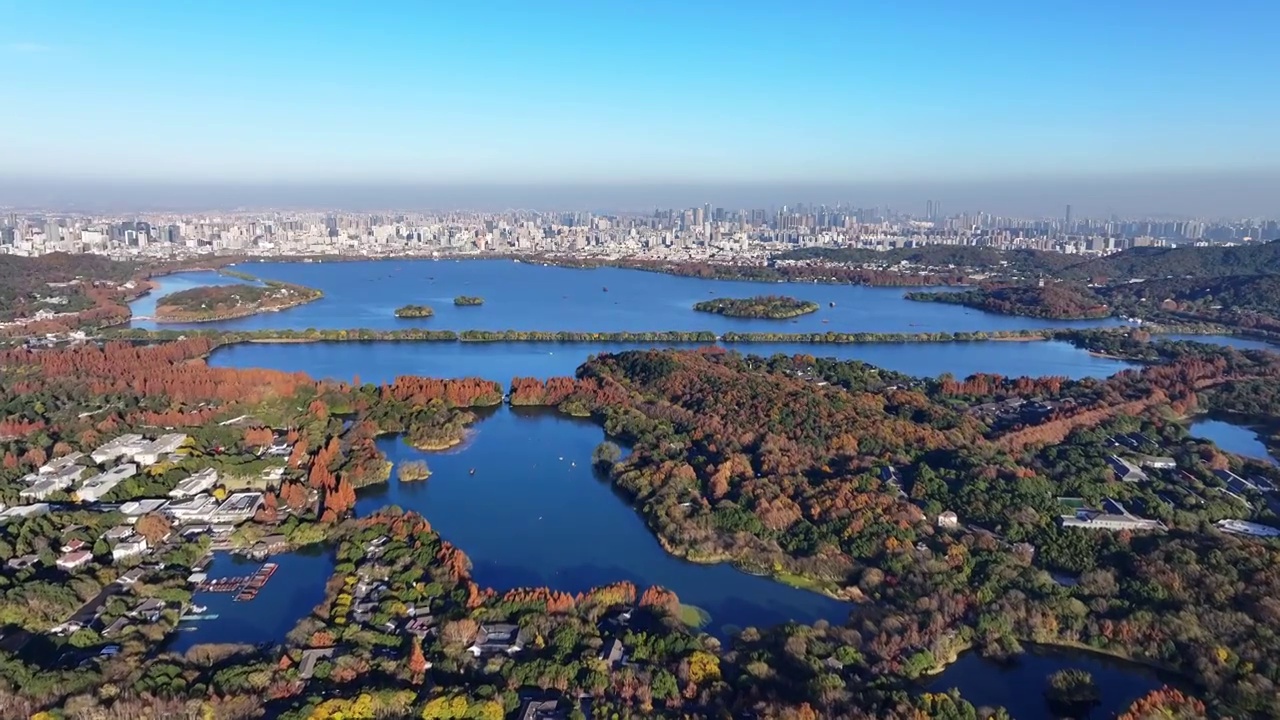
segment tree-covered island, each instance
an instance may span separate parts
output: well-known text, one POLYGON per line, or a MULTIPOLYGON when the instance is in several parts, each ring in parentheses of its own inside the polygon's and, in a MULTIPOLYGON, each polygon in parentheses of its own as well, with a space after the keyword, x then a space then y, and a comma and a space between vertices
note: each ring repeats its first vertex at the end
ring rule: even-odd
POLYGON ((455 297, 453 301, 455 306, 461 307, 476 306, 484 305, 484 297, 474 296, 460 295, 455 297))
POLYGON ((731 317, 771 319, 787 319, 818 311, 818 304, 785 296, 756 296, 748 298, 718 298, 696 303, 692 308, 697 311, 723 315, 731 317))
POLYGON ((430 318, 435 314, 431 306, 411 304, 407 304, 396 309, 394 315, 399 318, 430 318))
POLYGON ((283 310, 319 299, 323 294, 318 290, 288 283, 267 282, 263 285, 236 284, 232 285, 200 287, 173 293, 162 297, 157 302, 155 318, 158 322, 212 322, 283 310))

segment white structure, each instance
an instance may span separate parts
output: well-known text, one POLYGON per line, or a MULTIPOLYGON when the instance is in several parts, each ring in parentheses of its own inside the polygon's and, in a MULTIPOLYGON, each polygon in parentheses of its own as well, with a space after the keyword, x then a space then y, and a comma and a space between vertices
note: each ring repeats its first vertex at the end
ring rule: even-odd
POLYGON ((137 466, 132 463, 126 463, 87 480, 81 488, 75 492, 79 502, 97 502, 111 490, 125 480, 137 473, 137 466))
POLYGON ((1107 498, 1103 504, 1104 510, 1100 511, 1084 508, 1077 510, 1075 514, 1061 517, 1063 527, 1110 530, 1166 530, 1166 526, 1160 521, 1143 518, 1133 515, 1121 503, 1107 498))
POLYGON ((56 562, 57 567, 65 571, 73 570, 86 564, 92 560, 92 553, 88 551, 83 550, 65 554, 59 557, 56 562))
POLYGON ((188 435, 177 433, 171 433, 162 435, 142 448, 132 456, 137 463, 143 467, 155 464, 165 457, 179 449, 187 441, 188 435))
POLYGON ((218 509, 213 518, 213 522, 226 523, 238 523, 249 519, 254 515, 263 502, 263 493, 253 491, 232 493, 218 509))
POLYGON ((1173 458, 1160 456, 1142 456, 1140 459, 1140 466, 1155 469, 1175 469, 1177 465, 1173 458))
POLYGON ((139 537, 134 539, 120 542, 112 549, 112 553, 113 561, 118 562, 122 560, 144 554, 148 551, 148 545, 147 540, 143 537, 139 537))
POLYGON ((136 518, 151 512, 161 511, 168 504, 169 500, 161 499, 144 499, 140 500, 132 500, 123 503, 120 508, 120 512, 126 516, 136 518))
POLYGON ((1216 522, 1215 526, 1222 532, 1255 537, 1280 537, 1280 529, 1268 526, 1241 520, 1227 519, 1216 522))
POLYGON ((209 523, 219 508, 219 502, 209 494, 201 494, 186 500, 172 502, 165 508, 165 512, 179 522, 186 522, 209 523))
POLYGON ((26 501, 43 501, 55 493, 67 490, 73 483, 73 479, 65 475, 54 475, 40 480, 19 492, 19 497, 26 501))
POLYGON ((206 468, 181 481, 177 485, 169 494, 171 498, 191 498, 211 490, 218 480, 217 471, 212 468, 206 468))
POLYGON ((5 522, 16 519, 24 519, 38 516, 50 513, 50 505, 47 503, 34 503, 32 504, 17 506, 0 511, 0 522, 5 522))
POLYGON ((51 460, 38 469, 39 474, 43 475, 54 474, 66 469, 74 464, 84 457, 84 453, 75 452, 51 460))
POLYGON ((142 450, 147 444, 141 435, 135 434, 126 434, 109 441, 91 452, 90 456, 95 463, 101 464, 114 459, 127 456, 131 457, 142 450))
POLYGON ((959 526, 959 522, 957 514, 952 511, 944 511, 937 516, 937 526, 941 528, 955 528, 959 526))

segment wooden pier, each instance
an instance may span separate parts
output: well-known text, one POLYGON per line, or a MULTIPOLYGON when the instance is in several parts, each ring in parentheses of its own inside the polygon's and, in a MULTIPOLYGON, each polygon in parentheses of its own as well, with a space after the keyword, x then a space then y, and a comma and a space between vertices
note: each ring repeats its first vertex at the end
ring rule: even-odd
POLYGON ((253 600, 274 574, 278 568, 278 563, 267 562, 263 564, 259 569, 247 576, 237 576, 214 579, 205 579, 196 584, 195 592, 230 593, 235 593, 234 601, 240 602, 253 600))

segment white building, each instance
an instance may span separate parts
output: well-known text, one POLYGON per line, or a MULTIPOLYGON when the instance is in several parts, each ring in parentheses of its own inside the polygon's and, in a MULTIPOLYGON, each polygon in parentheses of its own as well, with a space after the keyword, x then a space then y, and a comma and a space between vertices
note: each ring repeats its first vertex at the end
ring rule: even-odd
POLYGON ((119 542, 112 550, 113 561, 118 562, 125 559, 145 554, 148 550, 148 544, 145 537, 138 537, 133 539, 119 542))
POLYGON ((162 510, 168 504, 168 500, 162 499, 144 499, 140 500, 131 500, 123 503, 120 508, 120 512, 126 516, 136 518, 149 513, 162 510))
POLYGON ((55 475, 39 480, 29 487, 25 488, 19 492, 19 497, 26 501, 43 501, 55 493, 67 490, 73 483, 73 479, 64 475, 55 475))
POLYGON ((180 522, 186 522, 209 523, 219 508, 219 501, 207 494, 201 494, 185 500, 172 502, 165 508, 164 512, 180 522))
POLYGON ((0 523, 16 519, 25 519, 50 513, 50 505, 47 503, 32 503, 34 504, 22 505, 8 508, 0 512, 0 523))
POLYGON ((1268 526, 1241 520, 1227 519, 1216 522, 1215 526, 1222 532, 1255 537, 1280 537, 1280 529, 1268 526))
POLYGON ((1133 515, 1118 501, 1107 499, 1103 503, 1103 511, 1082 508, 1077 510, 1074 515, 1062 516, 1062 526, 1089 529, 1116 530, 1166 530, 1166 526, 1160 521, 1143 518, 1133 515))
POLYGON ((177 485, 169 494, 172 498, 190 498, 208 492, 218 481, 218 472, 212 468, 206 468, 181 481, 177 485))
POLYGON ((232 493, 218 509, 213 518, 213 522, 226 523, 240 523, 252 517, 263 503, 263 493, 254 491, 232 493))
POLYGON ((45 475, 57 473, 73 465, 85 456, 79 452, 75 452, 70 454, 53 459, 41 466, 38 470, 40 474, 45 475))
POLYGON ((952 511, 944 511, 937 516, 937 526, 941 528, 955 528, 959 526, 959 522, 957 514, 952 511))
POLYGON ((178 449, 187 441, 188 435, 177 433, 162 435, 149 443, 133 455, 133 459, 143 467, 155 464, 178 449))
POLYGON ((91 452, 90 456, 95 463, 101 464, 114 459, 127 456, 131 457, 142 450, 147 444, 140 434, 126 434, 118 437, 100 446, 91 452))
POLYGON ((80 567, 91 561, 93 556, 91 552, 84 550, 77 551, 65 554, 59 557, 56 562, 57 567, 65 571, 69 571, 80 567))
POLYGON ((81 488, 75 492, 79 502, 97 502, 111 490, 125 480, 137 473, 137 466, 132 463, 126 463, 87 480, 81 488))

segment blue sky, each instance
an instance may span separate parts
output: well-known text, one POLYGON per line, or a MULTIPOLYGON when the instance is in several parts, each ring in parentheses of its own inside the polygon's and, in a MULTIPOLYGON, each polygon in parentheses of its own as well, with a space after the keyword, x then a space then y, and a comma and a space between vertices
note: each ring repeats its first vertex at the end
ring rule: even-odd
POLYGON ((1103 2, 776 2, 728 1, 350 2, 16 2, 0 0, 0 176, 19 177, 262 182, 318 181, 550 183, 905 182, 1280 169, 1279 94, 1280 51, 1264 30, 1280 27, 1280 2, 1125 1, 1103 2))

